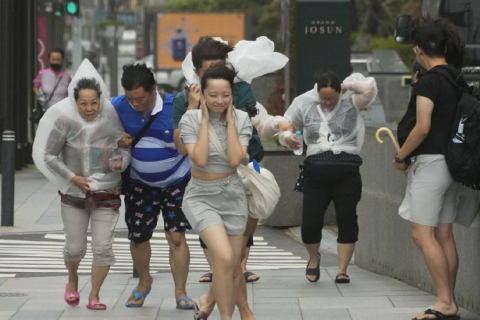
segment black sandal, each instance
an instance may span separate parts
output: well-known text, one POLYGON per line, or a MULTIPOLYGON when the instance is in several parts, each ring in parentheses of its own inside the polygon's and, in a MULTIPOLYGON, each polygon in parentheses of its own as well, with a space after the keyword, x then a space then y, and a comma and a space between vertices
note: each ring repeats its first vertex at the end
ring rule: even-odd
POLYGON ((206 273, 200 277, 199 282, 206 283, 212 282, 213 274, 209 272, 207 273, 206 273), (206 280, 202 280, 202 278, 206 278, 206 280))
POLYGON ((208 319, 208 315, 204 312, 200 310, 197 304, 195 304, 193 305, 194 311, 194 320, 206 320, 208 319))
POLYGON ((350 277, 345 273, 340 273, 336 275, 335 279, 335 283, 350 283, 350 277))
MULTIPOLYGON (((444 319, 449 320, 460 320, 461 318, 458 314, 452 315, 446 315, 436 310, 430 309, 430 308, 424 311, 424 315, 433 315, 436 317, 432 319, 427 319, 430 320, 444 319)), ((412 320, 417 320, 417 318, 413 318, 412 320)))
POLYGON ((320 278, 320 262, 321 256, 318 252, 319 260, 318 264, 316 268, 309 268, 309 266, 310 262, 307 263, 306 274, 306 276, 315 276, 314 280, 307 278, 308 281, 313 282, 317 282, 320 278))

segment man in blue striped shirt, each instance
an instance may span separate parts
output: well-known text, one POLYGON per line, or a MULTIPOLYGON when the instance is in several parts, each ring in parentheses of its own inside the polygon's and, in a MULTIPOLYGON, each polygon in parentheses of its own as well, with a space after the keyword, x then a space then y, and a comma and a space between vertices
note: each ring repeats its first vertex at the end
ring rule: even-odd
POLYGON ((125 218, 128 228, 128 237, 131 242, 130 249, 135 266, 139 274, 139 282, 126 303, 126 307, 141 307, 151 288, 153 280, 150 274, 149 267, 151 254, 150 239, 156 226, 160 210, 163 216, 165 233, 170 249, 170 263, 175 285, 175 296, 178 309, 192 309, 194 302, 186 295, 186 283, 189 267, 190 255, 184 231, 192 229, 184 215, 181 207, 184 191, 190 177, 190 163, 188 157, 178 153, 173 142, 174 131, 172 117, 174 95, 168 93, 163 99, 156 89, 156 84, 152 71, 143 64, 129 64, 124 66, 121 82, 126 94, 111 99, 128 135, 121 140, 131 145, 132 140, 142 129, 152 116, 155 117, 150 126, 132 150, 132 160, 130 170, 130 181, 125 193, 125 218))

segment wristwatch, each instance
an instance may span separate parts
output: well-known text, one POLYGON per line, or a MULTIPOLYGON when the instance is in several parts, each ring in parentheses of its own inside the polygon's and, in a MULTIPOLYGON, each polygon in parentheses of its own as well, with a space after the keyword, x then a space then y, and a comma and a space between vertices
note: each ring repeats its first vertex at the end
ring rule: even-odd
POLYGON ((398 155, 397 153, 394 158, 394 161, 400 164, 401 164, 405 163, 405 159, 401 159, 398 155))
POLYGON ((397 153, 394 158, 394 161, 397 163, 402 164, 406 164, 407 166, 411 164, 411 162, 410 158, 401 159, 398 155, 397 153))

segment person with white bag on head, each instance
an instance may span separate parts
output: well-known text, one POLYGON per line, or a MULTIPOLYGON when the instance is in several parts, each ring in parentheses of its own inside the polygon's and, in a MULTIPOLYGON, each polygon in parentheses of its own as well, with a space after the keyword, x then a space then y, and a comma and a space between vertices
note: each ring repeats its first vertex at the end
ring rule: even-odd
MULTIPOLYGON (((255 78, 283 68, 288 61, 287 57, 280 53, 274 51, 274 44, 266 37, 260 37, 253 41, 242 40, 233 47, 229 46, 227 42, 221 39, 205 36, 200 38, 182 64, 182 69, 186 79, 190 86, 188 90, 178 93, 174 101, 174 110, 173 121, 175 129, 175 144, 180 154, 186 154, 185 148, 179 139, 180 133, 178 127, 181 117, 189 110, 198 109, 201 95, 200 84, 200 78, 207 69, 216 63, 227 61, 233 65, 238 72, 233 85, 233 105, 238 109, 251 112, 250 117, 251 121, 254 126, 254 131, 247 150, 250 160, 260 161, 263 156, 263 149, 259 137, 271 137, 281 131, 292 130, 293 126, 281 116, 270 116, 266 110, 255 98, 250 83, 255 78)), ((250 282, 256 281, 261 277, 245 269, 250 247, 253 243, 253 236, 259 219, 250 215, 244 237, 244 247, 242 265, 245 281, 250 282)), ((251 313, 246 302, 246 292, 239 296, 238 308, 245 318, 251 313)), ((211 271, 200 277, 200 282, 211 282, 213 275, 211 271)), ((209 304, 208 309, 213 309, 214 301, 204 301, 203 305, 209 304)), ((201 240, 202 245, 208 261, 210 254, 201 240)))
MULTIPOLYGON (((215 275, 210 288, 210 296, 213 296, 218 306, 222 320, 231 320, 237 296, 242 286, 241 266, 240 266, 243 237, 247 222, 248 208, 246 193, 241 177, 237 174, 237 167, 248 160, 247 149, 253 128, 247 113, 234 108, 233 104, 233 82, 236 73, 233 68, 222 63, 217 63, 205 71, 201 80, 202 95, 201 104, 201 117, 198 110, 191 110, 186 112, 179 123, 180 137, 191 161, 191 171, 192 177, 185 191, 182 206, 185 215, 195 231, 199 233, 209 249, 211 266, 215 275), (217 136, 219 149, 209 136, 217 136)), ((195 319, 207 319, 212 310, 203 310, 195 304, 195 319)))

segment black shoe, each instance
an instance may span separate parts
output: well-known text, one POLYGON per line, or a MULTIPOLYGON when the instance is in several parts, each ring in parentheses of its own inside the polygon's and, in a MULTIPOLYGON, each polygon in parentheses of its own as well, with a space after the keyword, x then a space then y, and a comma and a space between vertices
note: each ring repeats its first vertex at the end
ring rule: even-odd
POLYGON ((319 260, 318 264, 316 268, 309 268, 310 261, 307 265, 306 272, 306 276, 315 276, 315 278, 313 279, 307 278, 308 281, 313 282, 317 282, 320 278, 320 262, 321 256, 318 252, 319 260))

